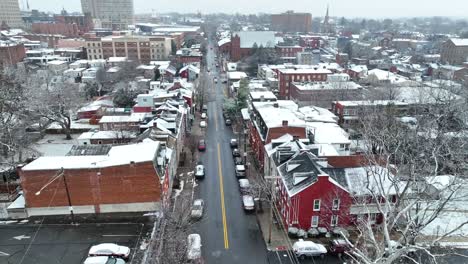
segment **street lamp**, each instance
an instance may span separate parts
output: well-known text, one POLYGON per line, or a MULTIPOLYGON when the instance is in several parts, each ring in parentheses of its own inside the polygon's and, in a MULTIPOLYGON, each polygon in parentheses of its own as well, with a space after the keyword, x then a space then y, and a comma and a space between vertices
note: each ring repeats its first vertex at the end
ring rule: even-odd
POLYGON ((65 173, 63 167, 62 167, 57 175, 51 180, 42 187, 41 188, 40 190, 35 193, 36 196, 40 195, 42 191, 46 188, 52 183, 56 180, 61 177, 63 180, 66 192, 69 208, 70 212, 71 220, 72 225, 75 222, 72 204, 71 203, 71 197, 69 191, 65 173))

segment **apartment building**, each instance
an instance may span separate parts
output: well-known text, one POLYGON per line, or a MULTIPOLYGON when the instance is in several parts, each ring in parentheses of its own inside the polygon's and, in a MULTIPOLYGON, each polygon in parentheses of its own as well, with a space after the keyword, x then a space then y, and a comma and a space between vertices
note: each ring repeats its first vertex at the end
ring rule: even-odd
POLYGON ((82 11, 85 15, 88 14, 94 19, 99 20, 99 21, 103 28, 109 28, 115 30, 125 30, 130 25, 134 23, 134 11, 133 0, 81 0, 82 11))
POLYGON ((295 13, 292 11, 288 11, 281 14, 275 14, 271 15, 271 23, 272 29, 276 31, 287 32, 310 32, 312 29, 312 15, 309 13, 295 13))
POLYGON ((123 57, 143 63, 148 63, 153 60, 165 60, 171 54, 171 39, 162 37, 138 36, 108 36, 110 37, 98 38, 91 38, 86 40, 86 46, 88 58, 89 60, 96 59, 107 59, 111 57, 123 57))
POLYGON ((0 0, 0 24, 4 22, 11 28, 19 28, 23 26, 18 0, 0 0))
POLYGON ((455 65, 461 65, 465 62, 468 61, 468 39, 450 39, 444 43, 441 48, 441 58, 442 62, 443 62, 455 65))

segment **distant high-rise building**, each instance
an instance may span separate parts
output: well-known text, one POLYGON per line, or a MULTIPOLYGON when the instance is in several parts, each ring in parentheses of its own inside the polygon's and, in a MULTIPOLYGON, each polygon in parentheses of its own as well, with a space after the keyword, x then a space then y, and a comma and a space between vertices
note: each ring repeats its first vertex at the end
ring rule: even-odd
POLYGON ((127 29, 127 26, 133 24, 134 18, 134 13, 133 0, 81 0, 82 10, 83 14, 90 14, 93 19, 98 19, 103 28, 110 28, 114 30, 123 30, 127 29))
POLYGON ((0 0, 0 25, 5 23, 8 27, 13 28, 19 28, 23 26, 18 0, 0 0))
POLYGON ((312 15, 309 13, 295 13, 292 11, 288 11, 281 14, 275 14, 271 15, 271 29, 276 31, 287 32, 310 32, 312 29, 312 15))

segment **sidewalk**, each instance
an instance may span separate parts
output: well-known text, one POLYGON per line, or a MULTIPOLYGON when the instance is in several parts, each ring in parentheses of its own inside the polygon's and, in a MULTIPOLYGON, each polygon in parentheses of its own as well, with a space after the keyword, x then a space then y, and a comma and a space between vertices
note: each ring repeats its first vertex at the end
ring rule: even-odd
POLYGON ((269 251, 281 251, 289 249, 289 244, 288 240, 287 233, 280 225, 273 220, 270 214, 270 206, 263 205, 263 212, 257 212, 257 220, 266 245, 269 251), (271 228, 271 237, 270 234, 270 226, 271 228))

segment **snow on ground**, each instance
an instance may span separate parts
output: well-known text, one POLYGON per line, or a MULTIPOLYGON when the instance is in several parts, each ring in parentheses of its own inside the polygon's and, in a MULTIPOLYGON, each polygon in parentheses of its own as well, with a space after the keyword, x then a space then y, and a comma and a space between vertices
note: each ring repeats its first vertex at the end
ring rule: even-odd
POLYGON ((77 140, 77 135, 72 135, 73 139, 69 140, 65 140, 65 135, 61 134, 46 134, 44 138, 40 140, 33 145, 33 148, 38 151, 40 156, 62 156, 66 155, 73 145, 77 145, 79 144, 77 140))

